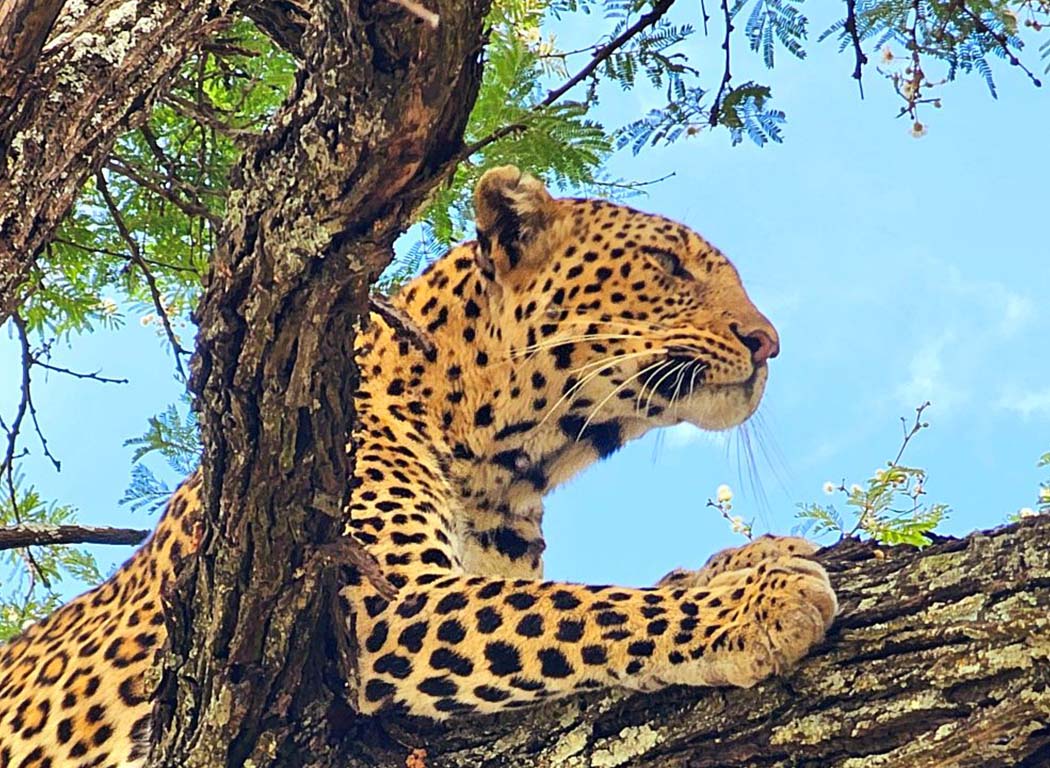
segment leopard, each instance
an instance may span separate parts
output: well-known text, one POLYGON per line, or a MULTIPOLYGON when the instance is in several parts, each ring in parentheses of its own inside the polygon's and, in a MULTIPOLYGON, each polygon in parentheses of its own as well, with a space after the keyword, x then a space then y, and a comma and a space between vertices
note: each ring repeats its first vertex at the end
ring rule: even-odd
MULTIPOLYGON (((723 253, 686 225, 609 200, 553 196, 542 181, 510 165, 484 172, 473 192, 477 238, 452 248, 390 298, 398 316, 374 312, 354 343, 360 378, 347 445, 354 457, 343 532, 373 555, 394 593, 352 574, 340 591, 360 679, 347 702, 363 718, 394 711, 438 720, 514 710, 583 691, 621 689, 650 693, 672 685, 749 687, 790 670, 824 638, 838 610, 835 593, 811 543, 803 538, 765 536, 713 556, 699 569, 677 568, 650 588, 571 583, 544 578, 543 498, 548 492, 652 429, 686 423, 717 432, 741 425, 759 406, 780 341, 777 330, 749 299, 736 268, 723 253)), ((0 647, 0 768, 143 765, 149 751, 156 657, 166 638, 164 600, 176 564, 193 554, 200 540, 203 489, 200 470, 177 487, 149 540, 111 577, 0 647)))

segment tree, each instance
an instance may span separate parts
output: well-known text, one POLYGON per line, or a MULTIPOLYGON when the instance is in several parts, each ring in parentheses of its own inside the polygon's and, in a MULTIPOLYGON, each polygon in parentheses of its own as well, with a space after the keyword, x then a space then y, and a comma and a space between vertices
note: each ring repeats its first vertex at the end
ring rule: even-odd
MULTIPOLYGON (((369 288, 391 260, 393 240, 422 213, 429 225, 416 256, 458 236, 469 217, 464 193, 480 171, 520 153, 540 162, 537 170, 569 186, 602 188, 601 160, 617 143, 637 149, 714 125, 760 142, 779 139, 780 113, 771 108, 769 87, 731 78, 732 20, 748 11, 744 34, 773 63, 774 40, 798 54, 807 21, 792 4, 721 4, 725 65, 717 86, 700 87, 699 75, 672 46, 691 32, 665 20, 672 3, 608 4, 612 28, 583 51, 590 58, 570 75, 560 69, 564 54, 528 41, 544 15, 603 9, 592 3, 545 5, 444 2, 425 8, 410 0, 376 4, 232 2, 138 4, 105 0, 92 4, 10 2, 0 14, 5 63, 0 75, 0 319, 10 318, 22 346, 23 397, 7 433, 5 519, 48 508, 15 481, 19 433, 26 412, 33 418, 29 371, 48 362, 49 339, 113 320, 98 290, 115 283, 152 307, 181 372, 185 353, 176 320, 201 292, 200 277, 210 271, 196 319, 200 328, 190 382, 201 427, 209 523, 200 560, 190 566, 174 601, 161 724, 170 725, 157 764, 299 764, 305 739, 320 738, 310 764, 335 765, 341 750, 324 736, 339 716, 341 680, 352 675, 352 650, 332 647, 332 569, 312 567, 337 557, 338 513, 347 502, 345 432, 356 376, 350 355, 356 323, 369 304, 369 288), (610 133, 586 120, 602 79, 632 86, 642 73, 667 95, 668 104, 610 133), (288 379, 280 395, 265 386, 277 375, 288 379), (564 81, 549 91, 537 86, 545 74, 564 81)), ((909 66, 887 75, 915 123, 931 97, 923 66, 931 60, 990 76, 986 55, 1001 54, 1020 67, 1017 18, 1045 18, 1046 6, 1025 2, 1013 7, 972 4, 847 4, 844 18, 829 29, 853 53, 858 81, 871 48, 892 37, 911 47, 909 66)), ((24 549, 30 575, 49 570, 24 549)))

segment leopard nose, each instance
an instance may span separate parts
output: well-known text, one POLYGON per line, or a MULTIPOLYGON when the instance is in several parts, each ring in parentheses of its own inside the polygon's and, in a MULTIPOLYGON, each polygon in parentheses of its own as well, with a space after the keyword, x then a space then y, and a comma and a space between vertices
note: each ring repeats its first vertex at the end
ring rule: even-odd
POLYGON ((776 336, 775 331, 771 332, 764 329, 756 329, 748 331, 741 331, 739 327, 734 324, 731 328, 734 333, 746 347, 750 350, 753 362, 757 366, 780 354, 779 341, 776 336))

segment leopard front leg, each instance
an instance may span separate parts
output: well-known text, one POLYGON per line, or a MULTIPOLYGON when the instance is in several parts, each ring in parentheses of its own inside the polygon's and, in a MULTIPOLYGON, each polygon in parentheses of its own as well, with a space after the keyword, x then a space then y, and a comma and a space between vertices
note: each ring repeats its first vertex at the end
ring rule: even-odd
POLYGON ((749 685, 764 678, 766 665, 771 664, 773 673, 783 672, 804 656, 822 638, 838 610, 837 600, 824 568, 810 557, 820 548, 804 538, 765 535, 747 544, 716 553, 698 570, 676 569, 661 579, 657 585, 733 591, 742 603, 742 615, 751 617, 751 622, 741 633, 759 638, 749 644, 753 647, 765 647, 769 652, 768 660, 756 660, 751 683, 741 680, 738 660, 726 656, 728 674, 738 676, 737 685, 749 685))
POLYGON ((353 607, 361 682, 357 705, 366 714, 393 703, 414 714, 442 718, 454 713, 489 712, 522 706, 581 690, 613 685, 648 691, 668 684, 749 686, 790 666, 822 637, 836 610, 834 595, 818 565, 809 570, 776 560, 760 562, 746 575, 747 585, 710 583, 706 586, 636 589, 462 575, 421 575, 389 602, 356 586, 343 592, 353 607))

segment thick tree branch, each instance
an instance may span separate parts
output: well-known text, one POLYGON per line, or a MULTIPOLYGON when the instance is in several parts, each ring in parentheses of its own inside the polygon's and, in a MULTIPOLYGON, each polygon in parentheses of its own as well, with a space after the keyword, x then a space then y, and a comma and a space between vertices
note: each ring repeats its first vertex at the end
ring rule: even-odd
POLYGON ((791 675, 747 690, 674 688, 657 694, 592 695, 498 717, 451 721, 442 725, 391 718, 362 719, 344 736, 355 757, 344 766, 401 767, 414 749, 424 749, 427 768, 592 768, 614 766, 637 768, 762 768, 800 766, 827 768, 976 768, 1050 765, 1050 518, 1044 517, 960 539, 943 539, 921 552, 907 547, 884 548, 848 540, 820 554, 840 595, 842 612, 824 644, 791 675))
POLYGON ((280 47, 300 60, 303 58, 302 37, 307 25, 308 16, 305 3, 288 0, 236 0, 234 8, 252 20, 280 47))
POLYGON ((28 76, 34 72, 42 48, 66 0, 10 0, 0 6, 0 124, 10 117, 19 92, 28 76))
POLYGON ((32 546, 91 544, 138 545, 150 534, 149 530, 67 525, 54 526, 36 525, 24 525, 11 527, 0 527, 0 551, 32 546))
POLYGON ((3 68, 0 99, 0 324, 20 304, 22 286, 35 259, 73 203, 87 177, 98 170, 117 137, 144 120, 158 91, 186 56, 198 48, 217 28, 227 25, 230 0, 104 0, 67 4, 51 26, 45 17, 63 3, 21 1, 3 4, 0 14, 0 36, 6 33, 6 23, 22 24, 29 37, 8 43, 23 51, 22 64, 3 68))

